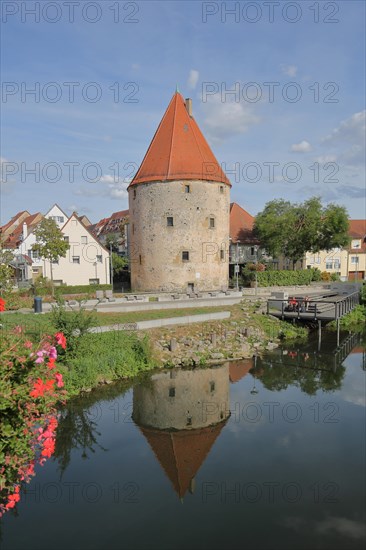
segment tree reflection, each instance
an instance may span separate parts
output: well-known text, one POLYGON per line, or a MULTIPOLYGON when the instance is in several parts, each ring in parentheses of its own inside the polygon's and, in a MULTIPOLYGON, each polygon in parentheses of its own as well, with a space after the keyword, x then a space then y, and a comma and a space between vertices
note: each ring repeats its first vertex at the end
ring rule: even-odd
POLYGON ((66 407, 61 410, 57 432, 55 451, 53 457, 58 463, 61 479, 69 464, 71 459, 71 452, 77 450, 81 451, 81 457, 85 460, 98 449, 105 452, 109 449, 104 448, 98 441, 101 433, 98 429, 98 420, 100 419, 102 411, 100 401, 112 401, 117 397, 121 397, 129 388, 131 383, 122 382, 108 386, 103 386, 80 398, 72 400, 66 407))

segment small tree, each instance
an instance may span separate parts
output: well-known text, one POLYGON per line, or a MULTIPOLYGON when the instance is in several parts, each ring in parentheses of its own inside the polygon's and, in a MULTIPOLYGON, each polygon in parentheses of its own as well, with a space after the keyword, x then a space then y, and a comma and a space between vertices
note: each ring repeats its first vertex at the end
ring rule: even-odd
POLYGON ((64 240, 63 234, 54 220, 50 219, 44 218, 36 228, 34 231, 36 238, 36 243, 32 246, 32 250, 38 252, 40 257, 49 261, 50 263, 50 267, 52 291, 52 295, 54 295, 53 274, 53 268, 52 263, 58 261, 60 257, 65 257, 67 251, 70 247, 68 243, 64 240))
POLYGON ((112 255, 113 271, 113 275, 117 276, 124 271, 125 271, 127 266, 128 266, 128 262, 127 258, 119 256, 119 255, 113 252, 112 255))

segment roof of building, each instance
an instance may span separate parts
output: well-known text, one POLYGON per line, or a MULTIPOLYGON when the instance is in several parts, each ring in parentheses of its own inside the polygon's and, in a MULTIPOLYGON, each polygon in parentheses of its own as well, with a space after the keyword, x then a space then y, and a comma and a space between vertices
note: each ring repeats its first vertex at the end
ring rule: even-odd
POLYGON ((357 239, 361 239, 361 248, 351 248, 352 251, 356 251, 364 253, 366 252, 366 219, 360 219, 358 220, 349 220, 349 234, 351 238, 357 239))
POLYGON ((172 432, 139 426, 139 428, 149 443, 155 455, 171 482, 178 496, 182 498, 189 488, 192 480, 200 468, 214 443, 226 422, 225 420, 218 424, 200 429, 182 430, 172 432))
POLYGON ((5 234, 10 227, 18 221, 20 224, 20 220, 30 215, 31 214, 27 211, 21 211, 14 215, 9 222, 0 227, 0 233, 5 234))
POLYGON ((113 213, 109 218, 104 218, 95 224, 89 226, 89 230, 97 237, 111 233, 119 232, 121 222, 129 216, 129 210, 123 210, 113 213))
POLYGON ((179 92, 175 92, 153 138, 142 162, 130 186, 141 183, 155 181, 190 180, 199 180, 214 181, 230 185, 230 182, 224 173, 193 117, 187 111, 185 101, 179 92))
POLYGON ((258 244, 258 239, 254 238, 253 235, 254 217, 235 202, 230 204, 230 237, 232 243, 243 243, 258 244))
POLYGON ((4 242, 4 246, 11 248, 17 248, 21 240, 23 232, 23 225, 26 224, 27 226, 27 230, 28 234, 31 233, 36 226, 40 222, 43 217, 43 215, 39 212, 35 214, 30 215, 23 219, 23 221, 17 225, 7 237, 4 242))

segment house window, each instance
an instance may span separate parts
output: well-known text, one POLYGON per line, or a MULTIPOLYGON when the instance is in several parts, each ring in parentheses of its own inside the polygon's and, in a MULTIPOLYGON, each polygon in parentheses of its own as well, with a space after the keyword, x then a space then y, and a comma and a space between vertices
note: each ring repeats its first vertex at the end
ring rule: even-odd
POLYGON ((358 240, 352 240, 352 242, 351 246, 353 249, 360 248, 361 246, 361 240, 357 239, 358 240))
POLYGON ((341 264, 339 259, 335 259, 334 262, 334 269, 339 269, 341 268, 341 264))
POLYGON ((255 248, 253 247, 251 247, 250 252, 251 256, 254 256, 255 254, 255 248))
POLYGON ((189 251, 182 251, 182 261, 189 261, 189 251))
POLYGON ((57 259, 56 259, 52 261, 52 264, 59 264, 59 260, 57 259))
POLYGON ((326 261, 326 269, 333 269, 333 262, 331 261, 326 261))
POLYGON ((80 264, 80 256, 73 256, 72 258, 72 262, 76 264, 80 264))
POLYGON ((170 389, 169 387, 169 397, 175 397, 175 387, 171 387, 170 389))
POLYGON ((220 194, 223 194, 224 192, 224 186, 219 186, 219 190, 220 194))
POLYGON ((64 241, 68 243, 69 243, 69 236, 64 236, 64 241))
POLYGON ((81 236, 81 244, 87 244, 88 241, 87 236, 81 236))
POLYGON ((63 280, 54 280, 53 282, 55 286, 61 286, 63 284, 63 280))
POLYGON ((215 227, 215 218, 211 217, 210 217, 209 221, 209 225, 210 229, 216 228, 215 227))
POLYGON ((97 255, 96 257, 96 261, 100 263, 102 263, 103 259, 102 261, 102 255, 97 255))
POLYGON ((39 252, 36 250, 32 250, 31 253, 31 257, 34 259, 39 259, 39 252))
POLYGON ((358 260, 359 260, 358 256, 351 256, 351 263, 354 264, 358 264, 358 260))
POLYGON ((89 279, 89 284, 91 285, 95 284, 99 284, 99 278, 92 278, 94 279, 89 279))
POLYGON ((173 222, 173 217, 167 217, 167 225, 168 227, 172 227, 174 225, 173 222))
POLYGON ((190 193, 190 185, 185 185, 185 193, 190 193))

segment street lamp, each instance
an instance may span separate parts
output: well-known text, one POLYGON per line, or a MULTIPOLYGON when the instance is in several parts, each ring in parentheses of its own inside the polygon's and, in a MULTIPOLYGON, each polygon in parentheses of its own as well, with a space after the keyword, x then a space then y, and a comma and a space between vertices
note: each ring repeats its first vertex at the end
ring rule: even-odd
POLYGON ((113 291, 113 266, 112 249, 112 244, 111 242, 109 246, 110 250, 110 279, 112 287, 112 293, 113 291))
POLYGON ((255 296, 257 296, 258 282, 257 276, 258 258, 258 245, 254 246, 255 256, 255 268, 256 266, 255 273, 255 296))
POLYGON ((238 281, 239 273, 239 242, 241 241, 237 241, 236 244, 236 263, 235 267, 236 277, 236 290, 239 291, 239 285, 238 281))

